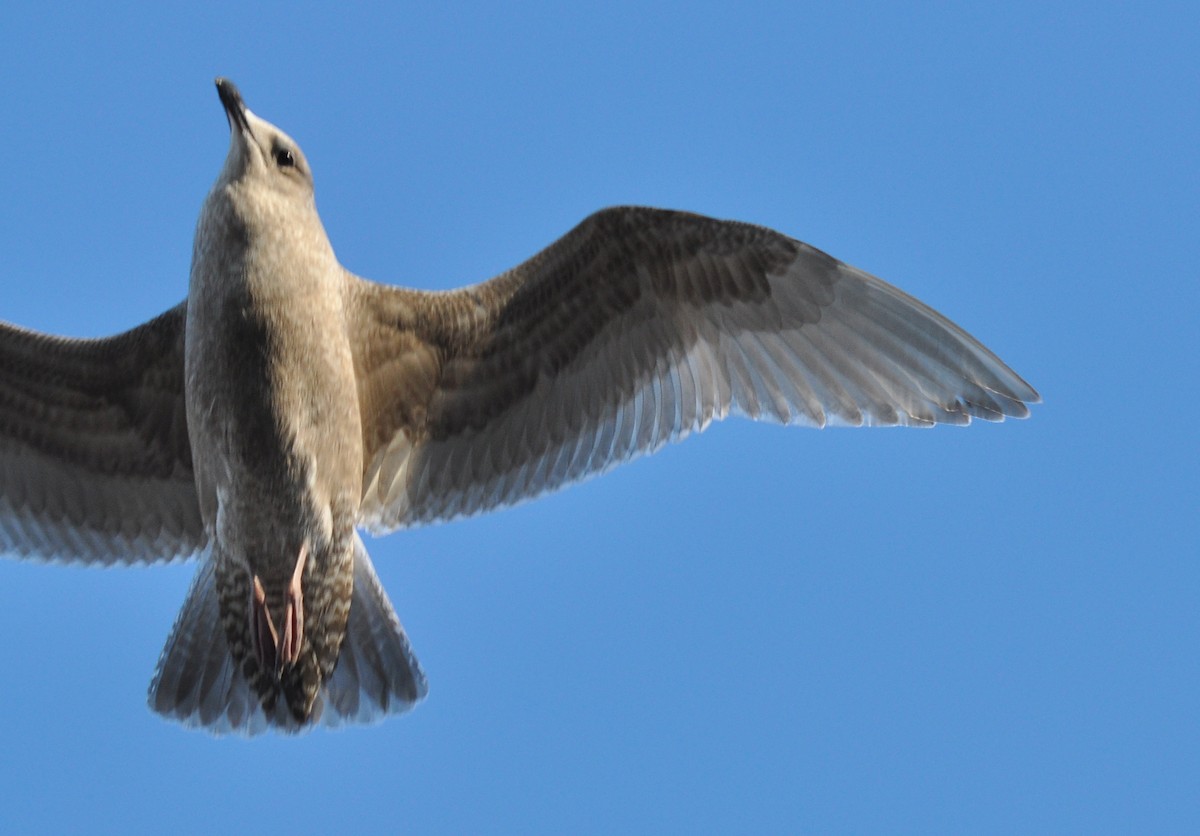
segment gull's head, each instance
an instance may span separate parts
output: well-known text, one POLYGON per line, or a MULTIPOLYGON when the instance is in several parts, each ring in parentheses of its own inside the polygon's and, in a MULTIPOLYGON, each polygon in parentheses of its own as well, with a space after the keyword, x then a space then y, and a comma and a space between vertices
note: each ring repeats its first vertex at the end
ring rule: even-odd
POLYGON ((248 110, 236 85, 226 78, 216 78, 216 88, 231 129, 230 149, 216 187, 229 185, 250 186, 264 198, 286 204, 298 204, 311 208, 313 204, 313 181, 307 160, 294 140, 278 128, 248 110))

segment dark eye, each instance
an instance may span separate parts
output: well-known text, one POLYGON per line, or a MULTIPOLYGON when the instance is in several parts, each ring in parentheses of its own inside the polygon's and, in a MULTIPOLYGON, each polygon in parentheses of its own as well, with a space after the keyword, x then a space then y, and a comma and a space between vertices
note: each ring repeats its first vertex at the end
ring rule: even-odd
POLYGON ((284 168, 289 168, 295 166, 295 159, 291 150, 279 147, 273 150, 274 159, 279 167, 284 168))

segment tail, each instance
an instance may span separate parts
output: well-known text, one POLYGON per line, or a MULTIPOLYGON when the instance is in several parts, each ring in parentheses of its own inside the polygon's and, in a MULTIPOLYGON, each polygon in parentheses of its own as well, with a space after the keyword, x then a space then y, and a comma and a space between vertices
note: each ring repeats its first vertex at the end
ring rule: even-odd
POLYGON ((159 661, 149 692, 148 703, 155 712, 192 728, 202 728, 214 734, 256 735, 270 728, 296 733, 318 723, 331 727, 379 722, 387 715, 406 711, 427 694, 427 682, 395 613, 379 581, 361 539, 356 534, 353 596, 345 639, 332 677, 323 685, 309 724, 299 726, 281 702, 269 716, 228 652, 219 609, 211 551, 205 552, 198 572, 159 661))
POLYGON ((428 690, 426 678, 411 648, 406 635, 374 569, 361 538, 356 532, 353 595, 346 636, 341 649, 337 665, 321 696, 324 702, 321 722, 328 726, 374 723, 391 714, 404 713, 425 697, 428 690))

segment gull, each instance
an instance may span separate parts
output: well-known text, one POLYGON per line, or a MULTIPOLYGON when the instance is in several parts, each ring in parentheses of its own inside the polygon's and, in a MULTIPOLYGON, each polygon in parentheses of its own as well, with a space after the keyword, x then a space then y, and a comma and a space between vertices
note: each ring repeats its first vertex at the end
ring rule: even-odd
POLYGON ((982 344, 921 301, 802 242, 763 227, 663 209, 618 206, 597 212, 526 262, 484 283, 444 293, 377 284, 352 274, 338 262, 316 210, 311 168, 293 139, 249 110, 232 81, 217 78, 217 91, 230 127, 230 150, 198 218, 187 299, 144 325, 105 339, 68 339, 0 323, 0 553, 101 566, 197 557, 200 566, 157 666, 148 697, 152 710, 188 726, 241 734, 371 722, 414 706, 427 692, 426 678, 366 553, 359 529, 380 533, 509 506, 599 473, 699 431, 730 414, 810 427, 959 424, 1026 417, 1039 394, 982 344))

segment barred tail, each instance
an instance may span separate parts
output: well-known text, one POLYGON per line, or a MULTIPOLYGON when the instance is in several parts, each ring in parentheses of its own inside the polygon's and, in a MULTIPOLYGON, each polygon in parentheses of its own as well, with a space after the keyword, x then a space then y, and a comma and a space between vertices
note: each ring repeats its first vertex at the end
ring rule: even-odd
POLYGON ((149 706, 158 713, 191 728, 202 728, 214 734, 238 733, 251 736, 272 728, 293 733, 318 723, 331 727, 378 722, 389 714, 406 711, 427 694, 427 682, 392 606, 380 584, 361 539, 355 536, 354 589, 346 636, 333 675, 323 686, 308 725, 300 727, 280 701, 268 715, 228 652, 221 621, 211 548, 203 554, 201 565, 160 658, 148 695, 149 706))

